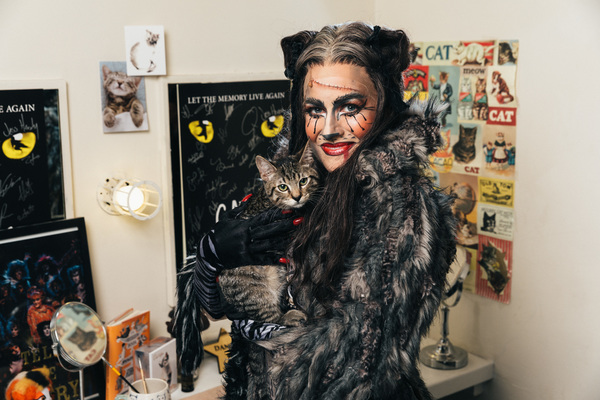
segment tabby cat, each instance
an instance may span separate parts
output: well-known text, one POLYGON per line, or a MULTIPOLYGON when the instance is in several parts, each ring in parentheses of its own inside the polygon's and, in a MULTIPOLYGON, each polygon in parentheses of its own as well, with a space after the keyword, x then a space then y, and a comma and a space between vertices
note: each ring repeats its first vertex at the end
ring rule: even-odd
MULTIPOLYGON (((298 326, 307 318, 302 311, 292 309, 284 313, 281 307, 281 302, 286 286, 286 266, 266 265, 251 265, 225 270, 220 274, 219 283, 225 300, 237 310, 246 313, 250 319, 290 326, 298 326)), ((263 182, 261 189, 248 200, 249 204, 240 217, 249 218, 275 206, 281 209, 300 209, 317 196, 319 183, 318 172, 313 166, 313 157, 308 145, 305 150, 297 155, 288 157, 274 164, 259 156, 256 157, 256 164, 263 182)))
POLYGON ((137 97, 137 91, 142 78, 140 77, 130 77, 123 72, 117 71, 111 71, 108 66, 103 65, 102 69, 104 78, 103 85, 106 95, 106 106, 103 112, 103 120, 106 127, 114 127, 116 120, 116 115, 129 111, 133 122, 136 127, 140 127, 144 119, 144 108, 141 102, 137 97))
POLYGON ((477 132, 477 128, 476 126, 468 128, 460 124, 459 129, 459 140, 454 144, 453 149, 454 157, 455 161, 462 163, 468 163, 475 159, 476 153, 475 141, 477 132))

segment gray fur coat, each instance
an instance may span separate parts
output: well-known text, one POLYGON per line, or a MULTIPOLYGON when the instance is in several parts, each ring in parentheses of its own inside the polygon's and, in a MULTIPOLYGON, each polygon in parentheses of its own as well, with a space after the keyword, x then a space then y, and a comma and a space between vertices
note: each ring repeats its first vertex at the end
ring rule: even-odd
MULTIPOLYGON (((334 399, 431 399, 418 371, 418 357, 421 339, 430 325, 439 306, 449 266, 455 254, 454 221, 451 210, 451 199, 434 186, 424 172, 423 166, 428 163, 428 157, 440 143, 439 128, 434 104, 414 102, 406 112, 406 118, 398 129, 381 135, 373 146, 361 154, 359 170, 362 192, 355 206, 355 224, 339 301, 334 302, 333 312, 326 317, 314 319, 305 326, 287 329, 271 339, 256 343, 269 350, 266 359, 274 398, 283 400, 334 399)), ((307 297, 300 293, 296 295, 298 303, 306 305, 309 313, 315 310, 307 297)))

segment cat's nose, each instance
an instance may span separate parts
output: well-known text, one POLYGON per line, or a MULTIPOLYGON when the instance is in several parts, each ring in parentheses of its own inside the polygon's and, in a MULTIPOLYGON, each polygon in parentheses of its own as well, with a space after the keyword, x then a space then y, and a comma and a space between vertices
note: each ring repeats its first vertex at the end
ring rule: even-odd
POLYGON ((297 195, 299 196, 292 196, 292 197, 295 201, 299 203, 301 198, 302 198, 302 195, 297 195))

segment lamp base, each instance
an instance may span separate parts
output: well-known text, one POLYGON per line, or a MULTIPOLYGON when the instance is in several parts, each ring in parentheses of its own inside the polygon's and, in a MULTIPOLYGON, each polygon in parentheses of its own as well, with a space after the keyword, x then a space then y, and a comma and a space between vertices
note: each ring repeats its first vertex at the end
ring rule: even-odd
POLYGON ((468 353, 460 347, 456 347, 446 338, 441 338, 437 344, 423 348, 420 353, 420 361, 427 366, 435 369, 450 370, 462 368, 468 364, 468 353))

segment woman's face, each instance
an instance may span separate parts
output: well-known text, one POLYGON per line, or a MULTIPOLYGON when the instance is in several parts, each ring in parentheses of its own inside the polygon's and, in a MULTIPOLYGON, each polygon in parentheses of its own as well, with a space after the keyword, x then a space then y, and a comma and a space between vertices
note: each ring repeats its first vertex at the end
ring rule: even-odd
POLYGON ((377 95, 375 87, 365 69, 356 65, 338 63, 311 67, 306 76, 304 86, 304 100, 303 105, 305 121, 305 131, 313 151, 326 169, 331 172, 345 163, 362 139, 370 130, 375 119, 377 104, 377 95))

